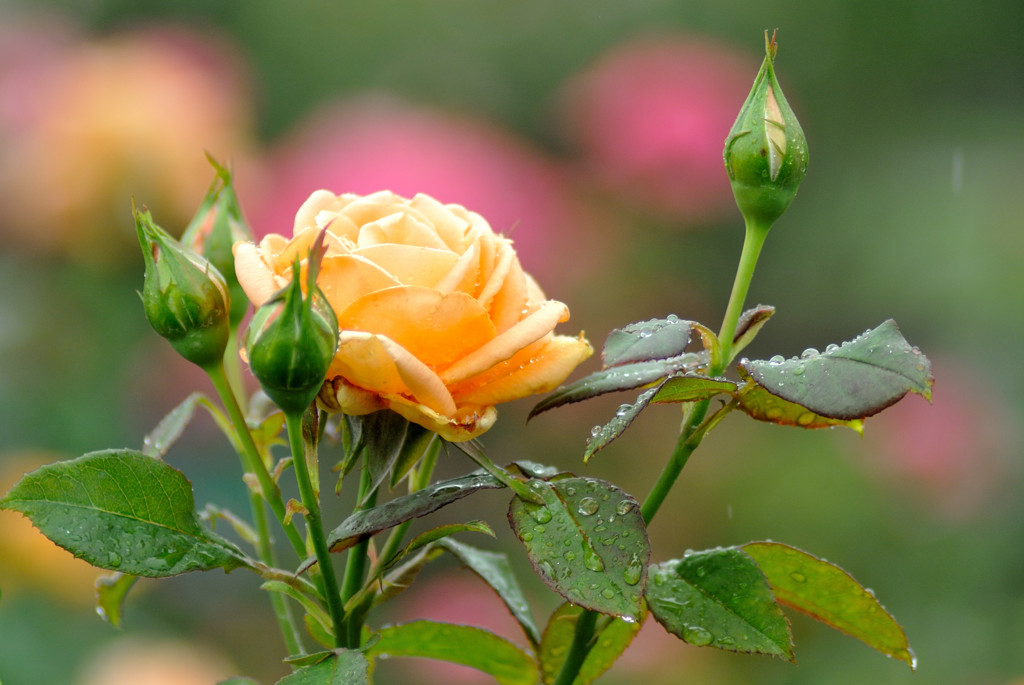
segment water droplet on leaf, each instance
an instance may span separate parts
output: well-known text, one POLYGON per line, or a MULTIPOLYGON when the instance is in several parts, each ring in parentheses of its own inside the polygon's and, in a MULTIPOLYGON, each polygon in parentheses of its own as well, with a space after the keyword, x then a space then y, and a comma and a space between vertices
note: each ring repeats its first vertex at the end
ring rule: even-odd
POLYGON ((581 515, 590 516, 596 513, 599 507, 599 503, 594 498, 588 497, 583 497, 578 504, 578 511, 581 515))

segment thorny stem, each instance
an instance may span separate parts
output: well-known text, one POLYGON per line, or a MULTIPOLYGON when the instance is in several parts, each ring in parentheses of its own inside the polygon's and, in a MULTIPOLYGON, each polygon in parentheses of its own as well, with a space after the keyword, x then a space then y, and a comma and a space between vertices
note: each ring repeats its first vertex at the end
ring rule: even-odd
POLYGON ((313 489, 306 460, 304 443, 302 436, 302 414, 286 413, 286 424, 294 469, 302 503, 306 510, 304 517, 307 529, 319 567, 319 578, 322 590, 332 622, 336 647, 344 647, 344 609, 321 521, 319 499, 313 489))

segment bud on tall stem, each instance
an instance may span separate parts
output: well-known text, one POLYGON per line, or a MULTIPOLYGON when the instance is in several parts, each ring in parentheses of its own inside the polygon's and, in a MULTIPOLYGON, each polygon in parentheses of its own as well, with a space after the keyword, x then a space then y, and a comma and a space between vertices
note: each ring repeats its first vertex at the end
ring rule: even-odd
POLYGON ((230 322, 232 329, 238 326, 248 309, 248 299, 239 284, 235 272, 232 248, 237 241, 253 241, 252 233, 243 216, 233 185, 231 171, 207 157, 216 171, 216 176, 194 217, 182 235, 181 242, 210 261, 225 278, 230 298, 230 322))
POLYGON ((777 81, 773 65, 777 49, 774 33, 769 41, 766 31, 766 55, 749 94, 726 140, 723 156, 738 207, 749 225, 753 224, 767 231, 788 207, 805 175, 808 164, 808 150, 805 136, 777 81))
POLYGON ((145 262, 145 280, 141 295, 147 319, 156 332, 169 341, 176 351, 189 361, 203 368, 208 368, 221 364, 229 335, 228 298, 225 280, 218 270, 205 259, 182 245, 154 223, 149 212, 135 210, 137 231, 145 262))

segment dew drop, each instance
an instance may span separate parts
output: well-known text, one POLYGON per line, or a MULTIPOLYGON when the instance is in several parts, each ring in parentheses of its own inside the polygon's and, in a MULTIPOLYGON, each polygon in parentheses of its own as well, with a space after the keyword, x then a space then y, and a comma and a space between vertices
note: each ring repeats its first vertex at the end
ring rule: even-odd
POLYGON ((577 511, 581 514, 585 516, 590 516, 596 513, 599 507, 599 503, 593 498, 589 497, 585 497, 580 500, 577 511))
POLYGON ((622 499, 618 504, 616 508, 616 513, 621 516, 621 515, 625 515, 631 511, 635 506, 635 502, 631 501, 632 500, 622 499))
POLYGON ((616 412, 616 417, 622 417, 628 414, 632 408, 632 405, 628 404, 621 404, 618 408, 616 412))
POLYGON ((596 425, 591 428, 590 434, 592 438, 596 438, 601 432, 601 427, 600 425, 596 425))
POLYGON ((428 495, 433 498, 442 498, 461 491, 463 489, 458 485, 448 485, 437 488, 428 495))
POLYGON ((551 520, 552 516, 551 512, 545 507, 542 506, 535 509, 531 509, 530 514, 535 521, 542 524, 549 522, 551 520))
POLYGON ((564 553, 563 558, 568 562, 573 562, 576 558, 576 553, 571 550, 569 550, 564 553))
POLYGON ((804 367, 797 367, 793 369, 793 375, 798 376, 803 375, 804 371, 804 367))
POLYGON ((809 412, 805 412, 800 415, 797 419, 797 423, 802 426, 806 426, 811 424, 814 419, 814 415, 809 412))
POLYGON ((773 420, 777 419, 781 417, 783 413, 782 409, 776 406, 768 408, 765 414, 768 419, 773 420))
POLYGON ((773 355, 769 360, 770 365, 778 365, 784 363, 785 359, 782 355, 773 355))
POLYGON ((571 486, 570 486, 566 488, 566 495, 570 497, 575 496, 576 492, 575 488, 571 486))
POLYGON ((706 629, 698 626, 685 626, 683 629, 683 638, 686 642, 695 646, 705 646, 711 643, 714 639, 713 634, 706 629))
POLYGON ((816 348, 810 347, 804 350, 801 354, 801 359, 808 359, 813 358, 819 356, 819 352, 816 348))
POLYGON ((585 554, 584 561, 585 566, 590 570, 596 572, 603 572, 605 568, 604 563, 600 556, 592 550, 587 550, 585 554))
POLYGON ((115 551, 112 550, 108 552, 108 557, 107 562, 109 567, 117 569, 121 566, 122 560, 121 556, 115 551))
POLYGON ((607 599, 611 599, 615 596, 615 592, 611 587, 606 587, 601 591, 601 595, 607 599))
POLYGON ((828 345, 827 345, 824 352, 829 353, 834 352, 839 349, 839 345, 833 343, 828 345))
POLYGON ((799 572, 790 572, 790 578, 795 582, 800 583, 804 583, 807 579, 805 575, 799 572))
POLYGON ((638 555, 634 554, 624 570, 623 575, 624 581, 629 585, 634 585, 638 584, 643 574, 643 566, 638 555))
POLYGON ((529 542, 533 540, 534 536, 532 532, 527 531, 527 532, 522 533, 521 538, 524 542, 529 542))

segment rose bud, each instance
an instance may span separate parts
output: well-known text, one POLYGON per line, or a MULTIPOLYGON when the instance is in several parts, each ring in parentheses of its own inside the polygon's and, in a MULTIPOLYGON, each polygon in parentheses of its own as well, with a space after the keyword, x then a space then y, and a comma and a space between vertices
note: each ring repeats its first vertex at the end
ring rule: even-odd
POLYGON ((224 277, 209 261, 182 245, 154 223, 149 211, 134 211, 137 231, 145 262, 145 280, 141 295, 147 319, 156 332, 168 340, 177 352, 187 360, 203 368, 209 368, 222 362, 229 335, 228 296, 224 277))
POLYGON ((231 172, 208 157, 216 172, 216 176, 195 215, 182 236, 181 242, 210 261, 225 278, 230 298, 230 322, 232 329, 238 325, 247 311, 249 304, 235 274, 232 247, 237 241, 253 240, 252 233, 242 214, 239 202, 233 186, 231 172))
POLYGON ((806 172, 808 161, 808 150, 805 136, 776 79, 773 63, 777 50, 774 34, 769 41, 766 31, 766 55, 749 94, 726 140, 724 158, 737 204, 746 221, 767 230, 789 206, 806 172))
POLYGON ((317 397, 337 348, 338 332, 337 320, 331 307, 315 283, 323 253, 322 242, 313 245, 305 270, 298 256, 292 264, 290 283, 258 308, 248 328, 246 351, 250 368, 271 400, 287 414, 302 413, 317 397), (304 274, 306 282, 304 298, 302 284, 304 274))

